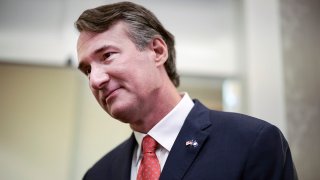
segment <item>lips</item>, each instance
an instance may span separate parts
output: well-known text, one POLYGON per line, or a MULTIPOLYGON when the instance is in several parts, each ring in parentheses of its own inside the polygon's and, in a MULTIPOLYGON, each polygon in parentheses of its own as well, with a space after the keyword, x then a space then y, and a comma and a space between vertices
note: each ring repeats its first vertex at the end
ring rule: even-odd
POLYGON ((118 88, 113 88, 104 92, 102 97, 102 101, 105 103, 110 99, 115 92, 121 88, 122 87, 116 87, 118 88))

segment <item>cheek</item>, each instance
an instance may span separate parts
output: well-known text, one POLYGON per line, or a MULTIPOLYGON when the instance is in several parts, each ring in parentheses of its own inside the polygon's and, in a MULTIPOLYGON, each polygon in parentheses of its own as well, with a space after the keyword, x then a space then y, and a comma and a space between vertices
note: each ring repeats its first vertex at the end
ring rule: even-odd
POLYGON ((143 71, 145 72, 138 74, 140 75, 135 77, 137 78, 133 80, 134 86, 135 86, 134 90, 137 95, 140 99, 142 101, 143 99, 147 99, 151 97, 157 89, 159 89, 161 84, 161 80, 156 74, 158 73, 155 71, 143 71))
POLYGON ((145 83, 152 83, 155 79, 157 75, 158 70, 155 65, 155 64, 151 62, 153 60, 145 60, 147 61, 142 61, 139 65, 134 68, 136 68, 135 71, 137 76, 138 76, 137 78, 145 83))
POLYGON ((99 95, 98 91, 91 88, 90 88, 93 95, 100 104, 99 99, 99 95))
POLYGON ((151 58, 144 54, 144 55, 139 54, 135 58, 131 59, 124 64, 122 64, 121 68, 122 69, 117 72, 121 72, 121 74, 117 73, 117 78, 122 79, 126 85, 124 86, 127 87, 129 91, 134 92, 138 94, 143 94, 147 91, 150 91, 150 88, 152 88, 156 85, 154 84, 159 82, 159 71, 154 63, 151 58))

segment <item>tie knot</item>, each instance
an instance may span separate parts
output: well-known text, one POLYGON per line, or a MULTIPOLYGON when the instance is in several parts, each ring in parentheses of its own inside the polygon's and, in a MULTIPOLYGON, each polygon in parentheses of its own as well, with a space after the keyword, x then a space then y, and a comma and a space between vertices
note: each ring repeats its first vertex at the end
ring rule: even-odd
POLYGON ((155 153, 158 143, 150 136, 148 135, 144 137, 142 142, 142 146, 143 154, 148 153, 155 153))

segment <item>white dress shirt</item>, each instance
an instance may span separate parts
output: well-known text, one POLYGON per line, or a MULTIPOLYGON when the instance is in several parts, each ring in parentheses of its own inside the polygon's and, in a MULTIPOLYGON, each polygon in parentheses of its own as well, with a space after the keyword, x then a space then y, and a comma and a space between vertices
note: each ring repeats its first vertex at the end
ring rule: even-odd
POLYGON ((177 105, 162 119, 146 134, 134 131, 134 135, 136 140, 138 144, 135 148, 132 161, 131 174, 131 180, 136 180, 138 170, 142 157, 141 149, 142 139, 148 134, 158 142, 159 146, 156 151, 156 154, 160 164, 161 172, 163 168, 170 151, 178 135, 187 116, 193 107, 194 105, 193 101, 187 93, 184 93, 180 96, 184 96, 177 105))

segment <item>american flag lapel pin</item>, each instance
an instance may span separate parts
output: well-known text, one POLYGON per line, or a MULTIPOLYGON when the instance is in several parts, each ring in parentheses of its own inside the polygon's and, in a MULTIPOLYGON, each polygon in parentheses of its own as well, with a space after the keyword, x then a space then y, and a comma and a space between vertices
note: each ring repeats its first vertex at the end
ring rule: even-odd
POLYGON ((187 141, 186 142, 186 146, 189 147, 194 147, 194 148, 198 146, 198 142, 195 140, 189 140, 187 141))

